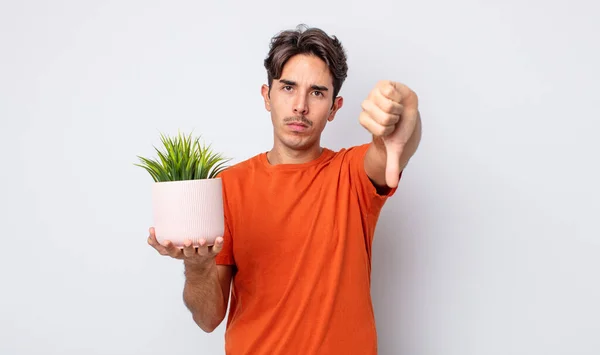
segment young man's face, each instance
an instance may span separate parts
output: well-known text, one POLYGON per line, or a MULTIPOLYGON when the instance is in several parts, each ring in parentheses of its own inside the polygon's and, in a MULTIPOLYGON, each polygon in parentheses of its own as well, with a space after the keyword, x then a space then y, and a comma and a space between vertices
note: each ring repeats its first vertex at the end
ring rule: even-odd
POLYGON ((320 144, 320 136, 327 122, 333 120, 337 111, 342 105, 343 100, 340 96, 333 101, 333 84, 332 77, 326 64, 316 56, 304 55, 296 55, 288 60, 283 69, 281 77, 273 80, 269 96, 269 87, 263 84, 262 91, 266 109, 270 112, 274 130, 276 144, 282 144, 288 148, 296 150, 305 150, 320 144))

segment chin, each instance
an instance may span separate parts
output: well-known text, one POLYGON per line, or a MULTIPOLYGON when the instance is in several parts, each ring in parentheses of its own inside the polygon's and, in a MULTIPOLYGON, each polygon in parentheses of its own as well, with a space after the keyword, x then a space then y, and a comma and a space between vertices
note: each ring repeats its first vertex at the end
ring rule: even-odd
POLYGON ((291 149, 300 150, 305 150, 309 148, 314 145, 314 140, 307 136, 302 136, 298 134, 287 134, 283 137, 279 137, 279 141, 285 146, 291 149))

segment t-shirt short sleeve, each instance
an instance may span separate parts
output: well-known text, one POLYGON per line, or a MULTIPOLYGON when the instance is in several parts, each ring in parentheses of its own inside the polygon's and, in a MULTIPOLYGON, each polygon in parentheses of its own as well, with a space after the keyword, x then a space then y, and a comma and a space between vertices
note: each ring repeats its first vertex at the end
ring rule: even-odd
MULTIPOLYGON (((377 189, 367 174, 364 167, 364 160, 370 144, 361 145, 349 148, 346 154, 349 167, 351 184, 353 188, 355 188, 361 203, 365 205, 368 211, 377 213, 381 209, 388 198, 394 195, 397 189, 397 187, 389 189, 383 194, 377 191, 377 189)), ((402 177, 402 171, 399 176, 402 177)))
POLYGON ((224 241, 223 248, 215 258, 216 265, 235 265, 235 261, 233 253, 233 242, 231 230, 227 222, 227 217, 225 217, 224 235, 223 236, 224 241))

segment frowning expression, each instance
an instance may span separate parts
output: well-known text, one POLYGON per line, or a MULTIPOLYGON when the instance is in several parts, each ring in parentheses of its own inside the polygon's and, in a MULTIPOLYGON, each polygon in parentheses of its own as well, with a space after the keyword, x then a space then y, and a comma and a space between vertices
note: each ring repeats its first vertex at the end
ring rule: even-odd
POLYGON ((325 62, 316 56, 301 54, 289 59, 284 66, 281 77, 273 80, 270 90, 268 86, 263 85, 262 94, 265 101, 265 107, 271 114, 271 119, 273 124, 276 144, 282 144, 289 148, 296 149, 307 149, 320 143, 320 136, 327 123, 333 120, 337 111, 342 105, 342 97, 333 98, 333 83, 331 74, 325 62))

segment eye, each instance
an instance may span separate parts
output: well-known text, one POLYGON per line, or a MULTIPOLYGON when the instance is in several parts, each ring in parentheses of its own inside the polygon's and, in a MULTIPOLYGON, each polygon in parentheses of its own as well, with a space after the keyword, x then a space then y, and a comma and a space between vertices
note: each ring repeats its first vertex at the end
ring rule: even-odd
POLYGON ((283 86, 283 90, 286 91, 290 91, 292 88, 292 86, 286 85, 287 86, 283 86))
POLYGON ((319 91, 315 91, 312 93, 316 96, 318 96, 322 97, 323 95, 323 93, 319 91))

